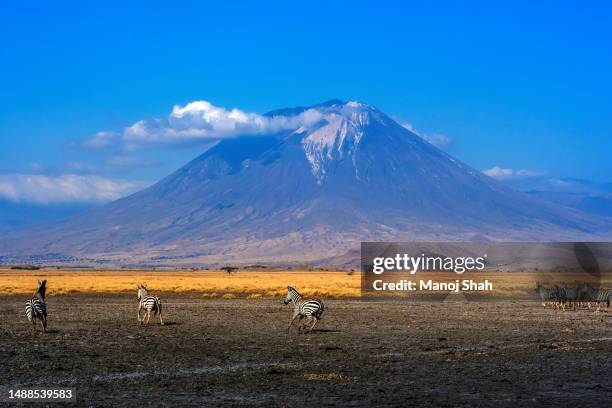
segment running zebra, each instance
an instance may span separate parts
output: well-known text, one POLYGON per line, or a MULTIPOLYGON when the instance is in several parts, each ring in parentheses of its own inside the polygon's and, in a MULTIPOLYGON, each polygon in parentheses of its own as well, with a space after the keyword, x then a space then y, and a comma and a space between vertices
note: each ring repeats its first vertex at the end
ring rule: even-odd
POLYGON ((148 325, 151 317, 151 312, 158 315, 161 325, 164 325, 162 314, 162 302, 158 296, 152 296, 148 294, 148 290, 145 283, 137 286, 138 290, 137 294, 138 294, 139 305, 138 310, 138 322, 142 325, 148 325), (144 314, 140 315, 143 310, 144 314))
POLYGON ((294 307, 294 312, 287 329, 288 334, 295 319, 299 317, 300 322, 305 316, 306 317, 311 320, 298 327, 298 333, 303 331, 308 323, 312 323, 308 329, 309 332, 313 330, 315 326, 320 319, 324 311, 324 305, 322 301, 318 299, 305 299, 299 294, 297 290, 289 286, 287 288, 287 294, 284 299, 284 304, 286 305, 293 301, 294 307))
POLYGON ((38 289, 33 298, 32 298, 26 302, 25 313, 28 319, 32 323, 34 330, 36 326, 36 320, 40 320, 43 328, 43 332, 46 332, 47 322, 47 315, 45 299, 46 293, 46 280, 39 280, 38 282, 39 286, 38 289))

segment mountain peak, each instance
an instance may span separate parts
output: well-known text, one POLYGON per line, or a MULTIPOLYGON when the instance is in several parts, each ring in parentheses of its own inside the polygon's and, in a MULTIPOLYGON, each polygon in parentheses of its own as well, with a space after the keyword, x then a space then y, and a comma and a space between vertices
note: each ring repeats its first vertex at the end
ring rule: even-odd
POLYGON ((264 116, 272 117, 277 116, 295 116, 310 110, 314 110, 322 113, 329 112, 344 113, 344 114, 355 111, 378 111, 371 105, 357 101, 346 101, 339 99, 332 99, 327 101, 309 106, 301 106, 278 109, 265 113, 264 116))
POLYGON ((337 105, 343 105, 347 103, 347 102, 340 99, 333 99, 317 104, 313 105, 311 108, 323 107, 329 107, 337 105))
POLYGON ((321 116, 321 120, 310 126, 303 126, 296 130, 295 134, 301 134, 301 146, 311 167, 312 173, 319 185, 327 178, 341 167, 349 166, 355 178, 359 178, 357 154, 364 136, 370 134, 374 137, 374 132, 367 132, 372 127, 387 127, 390 121, 383 115, 379 113, 372 107, 366 104, 354 101, 347 102, 335 99, 309 108, 316 111, 321 116))
POLYGON ((346 101, 338 99, 334 99, 318 104, 314 105, 306 109, 313 109, 321 111, 333 111, 337 112, 348 113, 358 111, 368 111, 373 112, 377 110, 371 105, 358 101, 346 101))

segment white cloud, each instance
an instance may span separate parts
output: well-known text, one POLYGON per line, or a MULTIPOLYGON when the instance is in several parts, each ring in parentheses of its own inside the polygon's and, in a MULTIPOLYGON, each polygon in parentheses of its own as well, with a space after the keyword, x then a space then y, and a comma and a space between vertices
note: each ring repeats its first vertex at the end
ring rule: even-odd
POLYGON ((535 171, 523 169, 518 170, 514 170, 509 168, 503 168, 499 166, 495 166, 489 169, 483 170, 483 173, 490 177, 500 180, 511 180, 531 178, 537 178, 545 176, 546 173, 542 172, 535 171))
POLYGON ((89 164, 76 161, 67 161, 64 166, 66 170, 67 171, 73 173, 80 173, 78 174, 87 173, 93 173, 97 170, 95 166, 89 164))
POLYGON ((114 145, 119 139, 121 135, 115 132, 105 131, 100 131, 95 134, 84 142, 83 145, 85 147, 96 149, 108 147, 114 145))
POLYGON ((453 143, 452 139, 447 136, 440 134, 426 134, 416 130, 412 124, 408 123, 403 123, 402 126, 413 133, 422 138, 431 144, 441 149, 444 149, 448 147, 453 143))
POLYGON ((452 139, 444 135, 440 134, 431 134, 429 135, 422 135, 422 137, 430 143, 439 148, 443 149, 450 146, 452 143, 452 139))
POLYGON ((99 132, 84 142, 84 146, 92 148, 104 148, 118 143, 123 145, 127 150, 134 150, 148 145, 182 143, 229 138, 244 135, 256 135, 294 129, 304 126, 310 126, 323 119, 323 114, 314 109, 309 109, 297 115, 289 116, 266 116, 254 113, 245 112, 235 108, 230 110, 215 106, 206 101, 195 101, 183 106, 176 105, 168 117, 163 119, 141 120, 124 129, 121 134, 110 132, 99 132))
POLYGON ((90 203, 101 203, 111 201, 125 196, 146 186, 148 184, 138 181, 116 180, 90 175, 65 174, 58 176, 48 176, 37 174, 5 174, 0 176, 0 199, 18 202, 24 202, 41 204, 90 203))

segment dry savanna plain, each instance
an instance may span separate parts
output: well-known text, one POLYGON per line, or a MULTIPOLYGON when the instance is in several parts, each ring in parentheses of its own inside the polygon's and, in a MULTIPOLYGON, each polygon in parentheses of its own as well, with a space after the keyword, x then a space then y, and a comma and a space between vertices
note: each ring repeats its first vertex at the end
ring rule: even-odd
POLYGON ((33 271, 0 269, 0 386, 19 387, 39 386, 76 388, 78 406, 230 406, 508 406, 610 406, 612 401, 612 313, 579 308, 575 311, 550 310, 534 300, 514 300, 516 295, 532 292, 534 277, 528 273, 496 276, 497 290, 509 297, 493 302, 452 301, 442 302, 360 300, 360 272, 294 271, 238 271, 230 274, 220 271, 65 270, 50 268, 33 271), (288 285, 295 286, 305 295, 323 299, 327 308, 319 325, 309 334, 286 333, 292 309, 281 302, 288 285), (153 318, 149 327, 141 327, 136 321, 136 285, 143 282, 164 301, 165 326, 153 318), (35 291, 37 278, 48 280, 47 304, 49 315, 49 331, 34 330, 24 315, 25 300, 35 291))

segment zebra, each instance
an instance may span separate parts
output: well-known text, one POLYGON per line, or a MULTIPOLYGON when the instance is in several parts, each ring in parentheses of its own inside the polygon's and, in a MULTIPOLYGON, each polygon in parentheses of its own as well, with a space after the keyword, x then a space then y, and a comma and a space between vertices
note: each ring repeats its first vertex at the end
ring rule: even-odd
POLYGON ((46 280, 38 280, 38 289, 34 296, 26 302, 25 309, 25 313, 28 319, 32 324, 34 330, 36 326, 36 320, 40 320, 43 328, 43 332, 47 333, 46 332, 47 322, 47 313, 45 300, 46 292, 46 280))
MULTIPOLYGON (((294 312, 287 328, 287 333, 289 333, 291 327, 298 316, 300 321, 305 317, 309 318, 312 323, 308 329, 309 332, 313 330, 315 326, 320 319, 324 311, 324 305, 322 301, 318 299, 304 299, 295 288, 288 286, 287 289, 287 294, 284 299, 284 304, 286 305, 293 301, 294 307, 294 312)), ((305 328, 307 323, 306 323, 298 327, 298 333, 302 332, 305 328)))
POLYGON ((566 284, 562 284, 561 286, 557 286, 558 293, 557 295, 559 303, 563 311, 566 307, 576 310, 576 306, 579 295, 579 288, 576 286, 570 286, 566 284))
POLYGON ((585 282, 577 285, 577 299, 578 305, 582 307, 586 307, 590 310, 592 306, 592 301, 593 301, 596 290, 591 284, 585 282))
POLYGON ((606 309, 609 309, 612 298, 612 289, 601 288, 594 291, 593 300, 597 305, 596 313, 602 310, 601 309, 602 303, 606 303, 606 309))
POLYGON ((543 307, 546 308, 549 304, 552 308, 556 308, 555 306, 557 302, 558 298, 558 286, 550 287, 546 287, 542 286, 540 282, 536 280, 534 287, 535 292, 540 298, 543 307))
POLYGON ((164 325, 162 314, 162 302, 158 296, 152 296, 148 294, 148 290, 145 283, 140 285, 137 285, 138 291, 137 293, 139 302, 138 313, 138 322, 142 325, 148 325, 151 317, 151 312, 154 312, 154 314, 158 315, 161 325, 164 325), (144 311, 144 313, 141 317, 141 311, 144 311))

